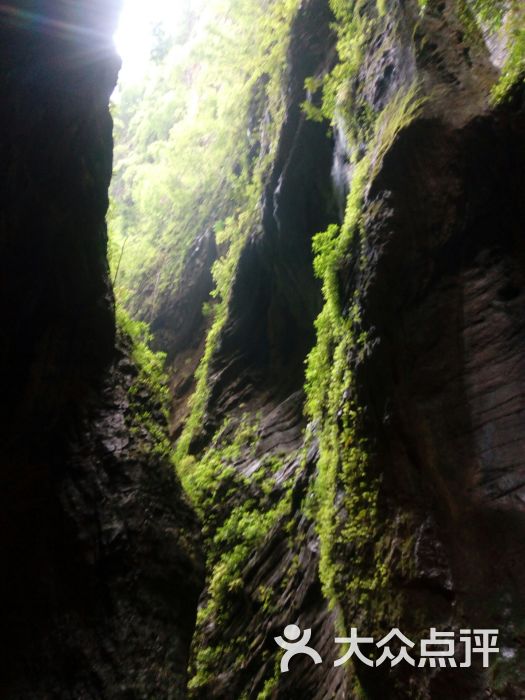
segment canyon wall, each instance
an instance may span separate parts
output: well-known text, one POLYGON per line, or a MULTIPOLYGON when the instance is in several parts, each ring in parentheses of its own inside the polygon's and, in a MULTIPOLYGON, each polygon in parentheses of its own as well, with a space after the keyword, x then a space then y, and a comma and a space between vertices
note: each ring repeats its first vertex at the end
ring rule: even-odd
MULTIPOLYGON (((291 25, 283 89, 285 108, 272 161, 266 169, 255 216, 239 247, 216 244, 212 229, 203 232, 189 252, 179 287, 167 288, 151 323, 156 345, 167 352, 173 408, 170 421, 136 343, 116 321, 107 263, 106 216, 112 147, 109 101, 119 67, 111 41, 119 3, 97 2, 59 3, 48 1, 0 7, 2 214, 0 218, 3 389, 2 424, 0 697, 12 700, 55 698, 378 698, 521 698, 524 694, 523 364, 525 283, 523 246, 525 118, 522 80, 523 11, 519 3, 408 0, 344 2, 303 0, 291 25), (353 627, 376 640, 396 626, 415 641, 437 629, 498 628, 500 651, 487 670, 477 658, 469 669, 332 663, 342 653, 333 639, 353 627), (323 664, 296 657, 286 675, 279 672, 280 653, 273 639, 291 622, 310 629, 323 664), (213 287, 212 264, 239 249, 220 327, 200 312, 213 287), (170 440, 175 444, 177 465, 187 496, 172 468, 170 440)), ((258 149, 267 156, 268 110, 256 106, 252 128, 261 127, 258 149)))
POLYGON ((181 492, 159 435, 168 428, 155 396, 151 395, 125 334, 115 331, 114 306, 107 265, 105 216, 112 165, 112 124, 108 105, 120 65, 111 40, 119 8, 118 2, 23 2, 0 6, 1 198, 0 240, 2 267, 0 290, 3 325, 1 349, 2 380, 0 534, 1 569, 0 594, 0 697, 7 699, 185 697, 187 654, 203 579, 197 520, 181 492), (154 415, 158 428, 153 436, 138 414, 154 415))
MULTIPOLYGON (((193 647, 191 697, 280 698, 519 698, 524 692, 523 605, 523 348, 524 286, 523 231, 525 121, 522 83, 506 62, 523 25, 520 7, 496 30, 480 3, 443 2, 341 3, 334 3, 341 38, 357 45, 338 90, 333 128, 316 117, 320 98, 304 90, 305 77, 320 81, 337 62, 331 12, 323 0, 303 2, 291 30, 286 91, 288 101, 275 161, 267 176, 258 225, 251 231, 239 256, 225 324, 207 370, 209 393, 202 421, 181 464, 182 473, 202 474, 211 487, 194 487, 204 524, 207 576, 193 647), (333 668, 339 650, 332 638, 352 627, 378 640, 396 626, 417 643, 434 627, 456 633, 465 628, 498 628, 500 652, 488 670, 475 660, 471 668, 369 667, 361 662, 333 668), (312 630, 312 642, 325 661, 316 667, 307 656, 293 660, 289 674, 278 673, 280 653, 273 640, 290 622, 312 630), (311 250, 313 235, 327 229, 316 241, 316 278, 311 250), (309 98, 314 119, 307 119, 300 105, 309 98)), ((181 407, 185 394, 179 390, 173 430, 180 435, 181 407)), ((175 366, 174 383, 187 387, 175 366)), ((456 656, 462 661, 463 645, 456 645, 456 656)))

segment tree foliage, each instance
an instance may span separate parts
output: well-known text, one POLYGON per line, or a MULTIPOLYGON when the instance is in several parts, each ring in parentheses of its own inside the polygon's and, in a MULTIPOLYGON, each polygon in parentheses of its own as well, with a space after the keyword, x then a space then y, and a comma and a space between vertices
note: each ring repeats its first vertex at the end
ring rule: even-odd
POLYGON ((156 42, 146 79, 141 84, 123 88, 118 92, 113 109, 115 124, 115 161, 110 214, 111 260, 118 298, 143 319, 152 319, 165 290, 176 287, 186 254, 192 242, 208 230, 225 231, 228 220, 244 209, 251 195, 260 151, 262 110, 273 111, 281 99, 270 77, 280 73, 288 17, 298 1, 213 0, 199 6, 195 1, 187 3, 184 22, 177 34, 169 37, 161 26, 156 29, 156 42))

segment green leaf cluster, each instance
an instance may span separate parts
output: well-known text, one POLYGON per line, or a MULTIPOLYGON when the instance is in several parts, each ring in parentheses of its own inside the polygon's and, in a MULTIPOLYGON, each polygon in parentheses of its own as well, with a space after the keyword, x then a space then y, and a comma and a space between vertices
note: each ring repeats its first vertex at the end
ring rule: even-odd
POLYGON ((205 232, 227 230, 222 239, 231 234, 231 222, 248 210, 251 190, 257 180, 264 140, 271 146, 274 120, 283 105, 279 82, 287 40, 290 17, 297 5, 297 0, 258 2, 254 0, 211 0, 189 21, 189 30, 168 41, 161 32, 162 45, 150 64, 147 78, 137 85, 123 86, 117 92, 113 109, 116 141, 109 221, 111 245, 111 262, 117 297, 147 321, 154 316, 167 290, 172 294, 178 283, 186 254, 192 244, 205 232), (268 133, 261 133, 261 123, 268 116, 268 133))

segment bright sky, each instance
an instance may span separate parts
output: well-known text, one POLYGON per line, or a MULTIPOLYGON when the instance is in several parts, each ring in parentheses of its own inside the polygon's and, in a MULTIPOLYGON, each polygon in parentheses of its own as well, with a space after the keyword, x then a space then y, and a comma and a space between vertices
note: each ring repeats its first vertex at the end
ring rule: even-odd
POLYGON ((120 80, 127 83, 139 80, 144 76, 152 46, 152 29, 158 22, 162 22, 168 32, 174 31, 179 20, 182 3, 178 0, 124 0, 118 28, 114 36, 116 47, 123 61, 120 80))

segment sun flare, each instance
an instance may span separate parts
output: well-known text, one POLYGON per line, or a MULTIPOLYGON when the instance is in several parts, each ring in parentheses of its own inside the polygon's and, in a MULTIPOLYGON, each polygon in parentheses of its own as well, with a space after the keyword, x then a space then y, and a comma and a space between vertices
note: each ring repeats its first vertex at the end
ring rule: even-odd
POLYGON ((120 76, 120 80, 127 83, 139 81, 143 78, 147 68, 153 46, 155 26, 160 24, 169 33, 175 33, 185 3, 178 0, 124 0, 119 22, 114 38, 117 50, 122 59, 122 68, 120 76))

